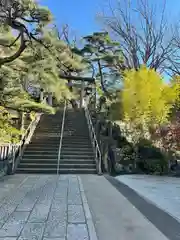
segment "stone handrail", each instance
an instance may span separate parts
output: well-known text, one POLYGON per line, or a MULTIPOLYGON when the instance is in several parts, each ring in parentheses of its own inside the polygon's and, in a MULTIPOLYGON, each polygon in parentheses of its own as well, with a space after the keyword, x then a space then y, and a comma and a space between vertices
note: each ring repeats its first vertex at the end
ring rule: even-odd
MULTIPOLYGON (((5 174, 12 174, 14 173, 19 161, 18 161, 22 156, 23 150, 24 152, 25 145, 29 144, 30 141, 42 114, 41 113, 37 113, 34 120, 31 121, 28 127, 22 136, 20 142, 16 144, 1 144, 0 149, 0 170, 5 172, 3 173, 5 174)), ((46 101, 45 97, 42 102, 44 102, 46 101)))

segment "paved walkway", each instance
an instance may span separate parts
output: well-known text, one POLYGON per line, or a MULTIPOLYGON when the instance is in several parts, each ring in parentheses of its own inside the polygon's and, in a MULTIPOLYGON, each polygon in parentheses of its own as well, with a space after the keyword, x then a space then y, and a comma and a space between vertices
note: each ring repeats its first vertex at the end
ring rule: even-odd
POLYGON ((137 192, 138 194, 147 200, 151 202, 163 210, 169 213, 169 214, 175 218, 180 222, 180 178, 171 177, 163 176, 140 175, 125 175, 123 176, 118 176, 117 178, 118 180, 137 192))
POLYGON ((99 240, 159 240, 163 240, 172 239, 166 237, 162 232, 157 229, 155 225, 148 220, 144 215, 131 204, 123 194, 114 187, 112 185, 106 178, 97 176, 92 177, 87 175, 81 177, 92 215, 94 221, 97 234, 99 240))
POLYGON ((58 177, 54 175, 17 175, 11 176, 6 176, 0 180, 0 239, 7 240, 130 240, 180 240, 180 223, 166 213, 155 206, 151 205, 140 196, 134 193, 133 190, 122 183, 111 177, 107 177, 94 175, 63 175, 58 177))
POLYGON ((76 176, 61 176, 57 178, 56 176, 43 176, 31 175, 29 176, 19 175, 9 177, 5 177, 0 183, 0 204, 1 202, 0 211, 0 239, 7 240, 54 240, 97 240, 96 235, 87 202, 84 193, 80 177, 76 176))

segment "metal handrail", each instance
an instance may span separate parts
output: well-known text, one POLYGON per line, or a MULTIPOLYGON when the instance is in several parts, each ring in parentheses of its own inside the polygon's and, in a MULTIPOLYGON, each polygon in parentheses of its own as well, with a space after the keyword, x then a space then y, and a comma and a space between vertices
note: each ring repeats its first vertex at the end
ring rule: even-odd
POLYGON ((97 140, 95 131, 93 125, 92 121, 91 116, 88 109, 87 104, 86 103, 84 107, 85 111, 85 115, 87 120, 89 132, 91 139, 91 143, 92 141, 93 148, 95 152, 95 157, 97 169, 99 175, 103 174, 102 173, 102 166, 101 168, 102 161, 102 157, 98 142, 97 140))
POLYGON ((62 121, 61 130, 60 140, 59 147, 58 156, 57 171, 57 175, 59 175, 59 171, 60 161, 61 153, 62 143, 64 130, 65 118, 67 105, 66 101, 65 101, 63 113, 63 117, 62 121))

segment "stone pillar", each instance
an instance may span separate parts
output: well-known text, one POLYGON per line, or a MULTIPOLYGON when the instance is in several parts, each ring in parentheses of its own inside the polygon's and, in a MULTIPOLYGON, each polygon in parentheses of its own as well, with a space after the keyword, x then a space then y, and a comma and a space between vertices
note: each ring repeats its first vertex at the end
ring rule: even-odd
POLYGON ((52 93, 48 93, 48 103, 51 107, 52 105, 52 93))
POLYGON ((22 141, 22 137, 24 133, 25 127, 25 114, 26 113, 22 112, 20 114, 20 127, 21 135, 21 139, 22 141))
POLYGON ((42 102, 44 98, 44 93, 43 89, 40 89, 40 102, 42 102))
POLYGON ((80 99, 80 108, 83 108, 84 96, 84 81, 81 82, 81 86, 80 99))
POLYGON ((111 140, 112 136, 112 123, 110 121, 107 123, 108 131, 108 136, 111 140))
POLYGON ((97 98, 96 85, 94 82, 93 87, 94 92, 95 96, 94 105, 94 110, 96 110, 96 106, 97 98))

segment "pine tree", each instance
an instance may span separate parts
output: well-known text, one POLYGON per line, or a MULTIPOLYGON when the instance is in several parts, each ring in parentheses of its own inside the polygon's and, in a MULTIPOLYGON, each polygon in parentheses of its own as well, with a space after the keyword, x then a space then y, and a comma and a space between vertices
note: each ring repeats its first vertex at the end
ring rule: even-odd
POLYGON ((24 51, 29 44, 31 44, 32 40, 38 41, 42 30, 45 26, 51 22, 52 16, 50 12, 47 8, 41 6, 33 0, 8 0, 0 2, 0 23, 1 27, 0 42, 0 49, 1 55, 0 62, 0 66, 7 63, 11 62, 18 58, 24 51))
POLYGON ((121 73, 119 72, 118 65, 122 65, 123 61, 120 47, 118 43, 114 41, 112 41, 108 33, 106 32, 96 32, 91 35, 86 36, 83 38, 85 42, 84 47, 80 50, 78 49, 74 49, 75 52, 83 56, 85 62, 88 63, 93 74, 96 78, 100 80, 101 87, 105 95, 109 95, 108 91, 110 87, 114 87, 115 83, 120 77, 121 73))
MULTIPOLYGON (((52 18, 50 11, 46 8, 42 7, 37 3, 32 0, 9 0, 7 4, 0 2, 0 22, 1 26, 0 37, 0 52, 1 56, 0 61, 0 105, 4 111, 12 109, 22 112, 43 112, 52 113, 56 110, 44 103, 39 103, 34 100, 27 90, 26 86, 29 84, 40 89, 41 88, 48 92, 51 92, 58 102, 64 101, 64 99, 71 99, 72 95, 67 86, 65 80, 59 77, 61 72, 74 71, 82 69, 81 58, 72 53, 71 49, 62 41, 58 37, 57 32, 49 27, 48 25, 52 18)), ((19 133, 12 127, 9 114, 5 119, 2 111, 0 114, 0 128, 3 133, 1 140, 3 139, 3 135, 10 137, 4 139, 5 142, 12 140, 8 132, 16 132, 17 137, 19 133)))

